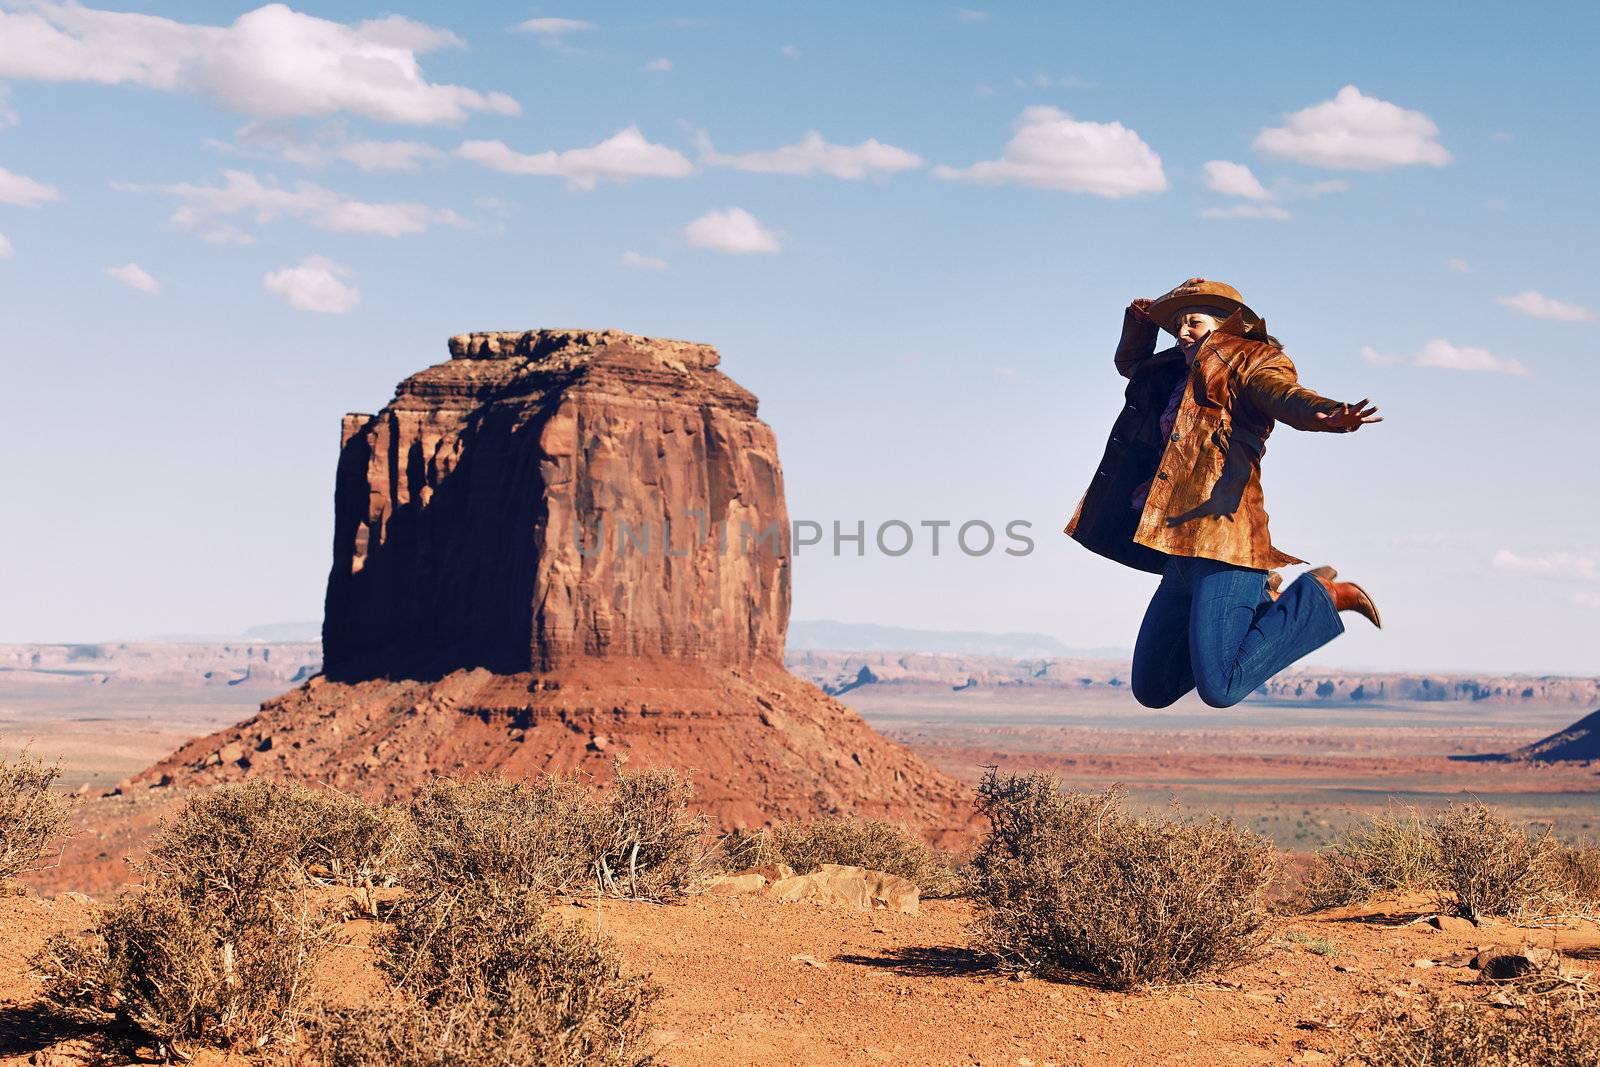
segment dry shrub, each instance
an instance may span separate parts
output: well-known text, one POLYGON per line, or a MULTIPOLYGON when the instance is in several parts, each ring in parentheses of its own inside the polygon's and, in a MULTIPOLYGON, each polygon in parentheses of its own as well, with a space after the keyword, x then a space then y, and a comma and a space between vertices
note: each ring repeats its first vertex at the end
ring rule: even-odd
POLYGON ((1358 903, 1394 892, 1429 892, 1441 910, 1476 920, 1482 916, 1533 917, 1568 907, 1589 908, 1600 900, 1600 851, 1590 846, 1565 846, 1556 841, 1548 826, 1532 832, 1511 822, 1480 802, 1470 801, 1424 815, 1413 807, 1392 808, 1351 828, 1320 853, 1300 897, 1308 910, 1358 903))
POLYGON ((599 799, 577 780, 553 776, 529 784, 490 778, 436 782, 420 792, 409 808, 414 832, 412 884, 461 884, 482 879, 507 888, 543 887, 551 892, 595 888, 610 894, 665 900, 681 895, 709 869, 704 817, 689 815, 690 785, 673 771, 661 770, 630 774, 617 767, 615 783, 607 795, 599 799))
POLYGON ((573 779, 550 777, 527 783, 485 777, 461 781, 437 780, 419 792, 408 807, 414 836, 411 852, 411 869, 404 880, 411 885, 463 885, 482 881, 506 888, 562 888, 587 883, 594 877, 590 845, 594 805, 585 788, 573 779))
POLYGON ((665 768, 630 774, 619 765, 615 770, 615 781, 595 821, 593 838, 596 876, 603 891, 630 897, 662 900, 680 897, 711 871, 713 848, 707 844, 708 819, 688 813, 693 796, 691 784, 676 772, 665 768))
POLYGON ((1482 1001, 1454 1002, 1430 998, 1421 1009, 1382 1002, 1373 1018, 1369 1032, 1358 1035, 1343 1063, 1379 1067, 1591 1067, 1600 1061, 1600 1022, 1576 994, 1510 996, 1507 1007, 1482 1001))
POLYGON ((1560 846, 1552 859, 1552 867, 1563 897, 1577 910, 1591 912, 1600 904, 1600 847, 1586 844, 1560 846))
POLYGON ((352 885, 390 883, 397 872, 404 843, 405 820, 400 812, 337 791, 268 780, 255 780, 202 794, 189 801, 181 815, 161 830, 152 848, 150 863, 159 873, 193 885, 193 893, 246 894, 287 877, 352 885))
POLYGON ((1349 828, 1318 855, 1301 894, 1306 909, 1313 910, 1362 902, 1383 894, 1431 890, 1437 882, 1440 871, 1438 848, 1425 817, 1414 807, 1392 807, 1349 828))
POLYGON ((990 833, 973 864, 969 882, 979 912, 973 931, 977 946, 1013 969, 1088 972, 1115 989, 1185 980, 1236 966, 1255 957, 1264 943, 1269 910, 1264 893, 1276 874, 1277 854, 1268 840, 1214 816, 1202 823, 1137 818, 1124 812, 1119 791, 1096 794, 1063 793, 1047 775, 1001 777, 991 767, 979 787, 978 809, 991 823, 990 833))
POLYGON ((723 846, 731 862, 742 862, 743 868, 775 862, 787 863, 798 873, 807 873, 826 863, 856 866, 896 875, 914 882, 923 897, 953 896, 963 888, 948 858, 903 828, 881 821, 842 817, 806 823, 781 824, 768 831, 736 836, 723 846))
POLYGON ((1528 917, 1546 912, 1559 900, 1558 844, 1547 827, 1536 835, 1514 825, 1478 801, 1451 806, 1434 816, 1429 827, 1439 858, 1439 878, 1436 891, 1440 908, 1474 920, 1484 916, 1528 917))
POLYGON ((321 1042, 328 1067, 430 1067, 469 1063, 527 1067, 576 1067, 580 1065, 644 1065, 653 1061, 647 1042, 651 1008, 662 992, 648 977, 624 974, 616 951, 576 925, 559 925, 546 919, 540 890, 474 882, 403 902, 383 943, 382 967, 396 980, 396 1002, 384 1007, 329 1012, 320 1023, 321 1042))
POLYGON ((36 867, 51 854, 66 835, 72 808, 71 799, 51 789, 61 772, 60 764, 46 765, 25 750, 13 761, 0 760, 0 882, 36 867))
POLYGON ((305 987, 315 962, 330 943, 329 925, 307 895, 306 855, 325 855, 299 833, 310 825, 300 805, 314 791, 258 782, 223 788, 194 798, 157 834, 142 870, 142 885, 125 894, 99 918, 88 938, 57 934, 31 962, 45 977, 47 999, 70 1014, 100 1022, 111 1022, 155 1042, 162 1055, 184 1057, 186 1045, 205 1044, 248 1051, 292 1042, 307 1010, 305 987))

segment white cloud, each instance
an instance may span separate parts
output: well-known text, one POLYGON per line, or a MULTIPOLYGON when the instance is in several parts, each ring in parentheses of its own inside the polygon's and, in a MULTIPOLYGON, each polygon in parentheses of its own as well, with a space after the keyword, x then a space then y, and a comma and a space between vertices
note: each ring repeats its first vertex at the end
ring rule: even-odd
POLYGON ((175 197, 181 202, 169 221, 214 243, 249 243, 253 238, 227 220, 240 215, 259 225, 281 218, 297 218, 321 230, 395 237, 422 232, 434 224, 465 225, 457 213, 410 202, 362 202, 310 182, 298 182, 292 187, 268 185, 249 172, 232 170, 224 172, 224 185, 208 186, 183 183, 155 187, 118 185, 126 191, 159 193, 175 197))
POLYGON ((1566 552, 1553 552, 1535 556, 1524 556, 1507 549, 1499 549, 1491 560, 1496 568, 1533 576, 1559 580, 1600 581, 1600 566, 1594 558, 1576 553, 1566 552))
POLYGON ((1444 340, 1429 340, 1413 357, 1399 357, 1384 355, 1369 347, 1363 347, 1361 353, 1363 360, 1378 365, 1391 365, 1400 364, 1431 368, 1530 376, 1532 371, 1519 361, 1495 356, 1485 349, 1456 345, 1444 340))
POLYGON ((0 260, 8 260, 14 258, 14 247, 11 241, 4 234, 0 234, 0 260))
POLYGON ((1330 169, 1377 170, 1412 164, 1445 165, 1451 161, 1451 154, 1436 140, 1439 130, 1435 123, 1421 112, 1408 110, 1383 100, 1363 95, 1354 85, 1346 85, 1330 100, 1288 115, 1284 126, 1262 129, 1253 142, 1253 147, 1264 153, 1330 169))
POLYGON ((1221 160, 1214 160, 1204 163, 1207 188, 1222 194, 1260 201, 1270 200, 1273 196, 1261 183, 1247 165, 1221 160))
POLYGON ((1471 266, 1466 260, 1458 258, 1451 258, 1446 260, 1445 265, 1449 270, 1459 273, 1471 273, 1471 266))
POLYGON ((0 168, 0 203, 14 206, 31 207, 60 199, 60 193, 52 186, 0 168))
POLYGON ((1572 601, 1575 605, 1586 608, 1600 610, 1600 593, 1593 593, 1585 591, 1572 593, 1572 601))
POLYGON ((1497 297, 1497 302, 1522 314, 1534 318, 1570 322, 1583 322, 1594 321, 1597 317, 1595 312, 1582 306, 1553 299, 1535 291, 1529 290, 1510 296, 1497 297))
POLYGON ((956 13, 956 17, 958 21, 969 23, 979 23, 988 21, 990 16, 988 12, 974 9, 959 9, 956 13))
POLYGON ((421 161, 443 158, 445 153, 427 144, 411 141, 355 141, 339 146, 335 154, 366 172, 416 171, 421 161))
POLYGON ((1275 204, 1244 203, 1223 207, 1213 207, 1202 210, 1201 217, 1209 219, 1266 219, 1280 221, 1289 220, 1292 216, 1289 211, 1275 204))
POLYGON ((149 294, 159 293, 161 286, 160 282, 135 263, 131 262, 122 266, 106 267, 105 272, 107 276, 135 290, 149 294))
POLYGON ((559 152, 550 151, 534 154, 518 153, 499 140, 463 142, 456 150, 457 155, 498 171, 514 174, 565 177, 571 187, 590 190, 601 180, 620 181, 644 177, 681 178, 693 173, 693 166, 687 157, 673 149, 649 142, 636 126, 630 126, 592 147, 559 152))
POLYGON ((0 78, 138 85, 165 91, 198 91, 228 109, 259 117, 319 116, 347 112, 386 122, 422 124, 458 122, 477 110, 513 116, 520 110, 508 95, 428 82, 421 73, 418 55, 463 43, 454 34, 397 15, 348 25, 303 14, 275 2, 246 13, 226 27, 185 23, 150 15, 100 10, 73 4, 34 2, 21 11, 0 11, 0 78))
POLYGON ((797 45, 790 44, 785 44, 780 49, 780 53, 784 58, 793 59, 797 58, 801 52, 797 45))
POLYGON ((1159 156, 1133 131, 1116 122, 1100 123, 1075 120, 1055 107, 1037 106, 1026 108, 1015 124, 1016 132, 998 160, 978 162, 967 168, 936 167, 933 173, 942 178, 974 181, 983 184, 1019 184, 1050 190, 1085 192, 1112 198, 1163 190, 1168 187, 1159 156))
POLYGON ((359 303, 361 294, 355 287, 345 284, 342 279, 350 277, 350 268, 313 254, 297 265, 266 274, 263 279, 263 286, 268 292, 281 297, 297 310, 336 314, 348 312, 359 303))
POLYGON ((732 207, 721 211, 712 211, 694 220, 683 229, 684 237, 691 246, 733 254, 774 253, 781 249, 778 234, 767 229, 753 216, 741 208, 732 207))
POLYGON ((717 153, 703 132, 697 139, 705 165, 758 173, 810 176, 820 173, 847 180, 857 180, 874 173, 889 173, 923 166, 923 159, 912 152, 870 138, 852 147, 827 143, 817 131, 809 131, 795 144, 771 150, 728 154, 717 153))
POLYGON ((207 140, 208 146, 244 157, 278 159, 309 168, 321 168, 337 162, 346 162, 368 173, 418 170, 422 162, 446 158, 446 153, 425 143, 407 140, 385 141, 348 139, 343 123, 330 123, 315 131, 306 132, 282 123, 253 122, 239 128, 233 142, 207 140))
POLYGON ((531 18, 520 23, 514 28, 520 31, 531 33, 547 41, 555 41, 570 34, 591 31, 597 28, 594 23, 577 19, 553 17, 531 18))
POLYGON ((649 256, 630 250, 624 252, 621 258, 622 265, 629 268, 659 271, 668 269, 669 264, 665 260, 649 256))
POLYGON ((671 60, 665 57, 659 57, 648 62, 645 66, 646 70, 652 72, 663 73, 672 71, 673 67, 671 60))

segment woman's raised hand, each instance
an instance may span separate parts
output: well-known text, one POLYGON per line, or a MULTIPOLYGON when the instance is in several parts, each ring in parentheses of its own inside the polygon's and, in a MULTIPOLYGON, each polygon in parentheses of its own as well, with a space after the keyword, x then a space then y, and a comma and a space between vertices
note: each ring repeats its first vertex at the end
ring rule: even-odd
POLYGON ((1316 412, 1320 430, 1332 432, 1354 432, 1364 424, 1383 421, 1382 417, 1376 415, 1376 406, 1370 406, 1367 397, 1353 404, 1342 404, 1339 409, 1329 412, 1316 412))
POLYGON ((1152 298, 1134 298, 1127 307, 1132 314, 1135 320, 1146 323, 1152 322, 1147 310, 1152 302, 1152 298))

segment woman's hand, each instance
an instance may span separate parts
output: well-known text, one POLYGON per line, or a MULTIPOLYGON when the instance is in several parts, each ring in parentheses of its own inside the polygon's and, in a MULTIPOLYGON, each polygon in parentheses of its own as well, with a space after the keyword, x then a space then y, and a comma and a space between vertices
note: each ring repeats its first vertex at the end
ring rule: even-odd
POLYGON ((1377 410, 1376 406, 1368 406, 1368 399, 1364 398, 1353 404, 1342 404, 1339 409, 1331 412, 1316 412, 1319 430, 1333 432, 1353 432, 1359 429, 1363 424, 1383 421, 1382 417, 1375 414, 1377 410))
POLYGON ((1147 309, 1152 302, 1152 298, 1136 298, 1130 302, 1127 309, 1132 315, 1135 320, 1144 323, 1152 323, 1153 321, 1149 315, 1147 309))

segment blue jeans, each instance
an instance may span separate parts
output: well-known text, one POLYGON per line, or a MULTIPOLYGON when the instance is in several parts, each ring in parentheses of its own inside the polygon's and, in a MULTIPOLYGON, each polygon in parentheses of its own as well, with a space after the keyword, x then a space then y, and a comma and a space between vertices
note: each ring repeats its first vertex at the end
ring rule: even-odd
POLYGON ((1316 579, 1304 574, 1284 589, 1276 601, 1267 599, 1267 572, 1203 558, 1171 555, 1142 621, 1133 656, 1131 686, 1136 699, 1146 707, 1165 708, 1195 688, 1205 703, 1218 708, 1234 706, 1273 675, 1339 635, 1345 630, 1328 592, 1316 579))

